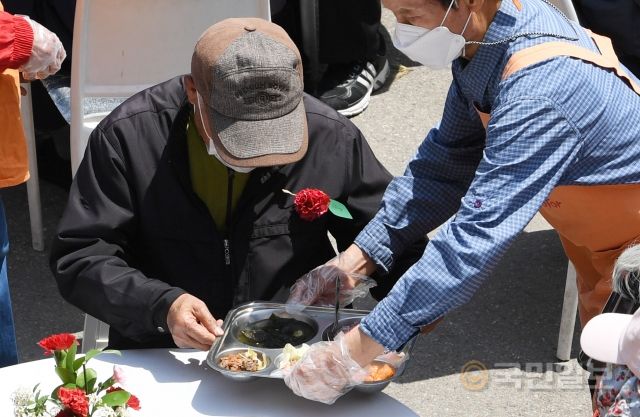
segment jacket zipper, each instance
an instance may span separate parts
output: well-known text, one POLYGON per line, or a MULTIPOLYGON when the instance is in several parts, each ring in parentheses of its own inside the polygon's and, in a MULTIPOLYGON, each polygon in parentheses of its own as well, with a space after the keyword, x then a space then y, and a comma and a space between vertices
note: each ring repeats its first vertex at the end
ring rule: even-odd
MULTIPOLYGON (((227 167, 228 173, 228 184, 227 197, 226 218, 225 216, 226 228, 225 237, 223 242, 224 248, 224 253, 225 265, 231 268, 232 265, 231 260, 231 245, 230 241, 232 221, 232 210, 233 190, 233 186, 234 176, 235 172, 231 169, 227 167)), ((232 278, 236 279, 235 278, 232 274, 232 278)), ((233 270, 230 271, 233 273, 233 270)))
POLYGON ((228 168, 228 184, 227 197, 226 220, 225 218, 226 226, 225 238, 223 239, 225 266, 227 269, 227 276, 231 276, 232 292, 232 298, 234 306, 240 303, 240 293, 237 287, 237 279, 235 271, 235 266, 232 260, 232 247, 231 242, 233 218, 233 185, 235 173, 232 169, 228 168))

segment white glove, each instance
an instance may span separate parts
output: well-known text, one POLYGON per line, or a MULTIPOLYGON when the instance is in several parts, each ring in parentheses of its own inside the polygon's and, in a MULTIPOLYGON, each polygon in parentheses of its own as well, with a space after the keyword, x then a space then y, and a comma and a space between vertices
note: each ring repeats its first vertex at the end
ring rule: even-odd
POLYGON ((344 334, 340 333, 333 342, 320 342, 313 344, 302 358, 289 370, 285 372, 285 383, 296 395, 328 404, 332 404, 341 396, 363 381, 367 372, 350 357, 345 341, 344 334))
POLYGON ((25 80, 43 79, 57 72, 61 67, 62 63, 66 57, 66 52, 57 35, 50 31, 40 24, 26 16, 20 16, 28 21, 33 31, 34 38, 31 55, 28 61, 19 68, 19 70, 25 80))

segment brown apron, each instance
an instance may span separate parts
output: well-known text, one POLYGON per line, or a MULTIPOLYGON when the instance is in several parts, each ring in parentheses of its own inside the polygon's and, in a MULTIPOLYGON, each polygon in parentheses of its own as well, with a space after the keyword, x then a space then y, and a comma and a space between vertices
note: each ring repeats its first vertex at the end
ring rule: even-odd
MULTIPOLYGON (((622 251, 640 238, 640 183, 626 185, 611 185, 559 186, 554 188, 540 209, 540 213, 555 229, 559 235, 567 256, 576 268, 580 319, 583 326, 590 319, 601 312, 611 291, 611 279, 614 263, 622 251)), ((502 76, 503 80, 519 70, 539 62, 558 56, 567 56, 585 61, 610 70, 625 81, 640 96, 640 87, 622 70, 608 38, 588 32, 600 51, 601 55, 584 48, 564 42, 551 42, 540 44, 517 52, 509 59, 502 76)), ((486 130, 491 114, 478 112, 486 130)))
MULTIPOLYGON (((9 69, 0 73, 0 188, 8 187, 25 182, 29 178, 28 165, 28 157, 25 137, 22 124, 20 109, 20 89, 18 71, 9 69)), ((0 1, 0 11, 4 10, 0 1)))

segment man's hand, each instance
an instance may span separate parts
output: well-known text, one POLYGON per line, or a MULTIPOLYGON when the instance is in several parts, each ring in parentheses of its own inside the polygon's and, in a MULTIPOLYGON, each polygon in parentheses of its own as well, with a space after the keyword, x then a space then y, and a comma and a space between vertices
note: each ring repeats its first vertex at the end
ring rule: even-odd
POLYGON ((21 16, 29 23, 33 31, 34 38, 31 55, 28 61, 18 69, 22 73, 25 80, 43 79, 57 72, 61 67, 62 62, 66 57, 66 52, 62 44, 56 35, 40 24, 25 16, 21 16))
POLYGON ((375 265, 357 246, 353 245, 351 247, 323 265, 312 270, 297 280, 291 288, 287 304, 330 306, 335 306, 336 280, 340 280, 340 301, 341 307, 350 304, 355 299, 366 295, 369 289, 376 285, 376 281, 362 274, 369 274, 375 270, 375 265))
POLYGON ((363 367, 372 362, 376 357, 384 352, 384 347, 377 342, 362 331, 359 325, 344 334, 344 342, 348 351, 349 351, 352 359, 361 366, 363 367))
POLYGON ((167 317, 167 323, 175 344, 181 348, 195 348, 206 351, 210 348, 216 338, 223 335, 222 325, 223 321, 214 319, 204 302, 189 294, 183 294, 174 301, 169 310, 167 317))
MULTIPOLYGON (((346 273, 336 266, 324 264, 318 267, 309 272, 297 280, 291 288, 289 298, 286 304, 293 304, 323 306, 331 306, 335 305, 336 286, 336 280, 340 280, 340 306, 347 305, 352 302, 355 297, 353 295, 354 291, 361 279, 357 276, 352 276, 346 273)), ((368 278, 362 276, 362 279, 369 280, 368 278)), ((369 287, 363 288, 366 292, 369 287)), ((369 286, 375 286, 374 282, 369 286)))

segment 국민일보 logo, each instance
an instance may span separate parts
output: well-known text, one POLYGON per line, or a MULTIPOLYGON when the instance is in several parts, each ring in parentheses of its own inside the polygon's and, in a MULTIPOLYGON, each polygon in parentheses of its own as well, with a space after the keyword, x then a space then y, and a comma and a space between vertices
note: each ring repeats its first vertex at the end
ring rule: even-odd
POLYGON ((489 380, 489 373, 486 366, 480 361, 473 360, 466 363, 461 369, 460 380, 464 388, 470 391, 481 391, 487 387, 489 380))

